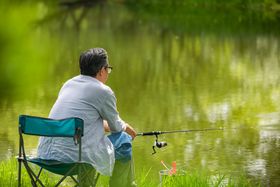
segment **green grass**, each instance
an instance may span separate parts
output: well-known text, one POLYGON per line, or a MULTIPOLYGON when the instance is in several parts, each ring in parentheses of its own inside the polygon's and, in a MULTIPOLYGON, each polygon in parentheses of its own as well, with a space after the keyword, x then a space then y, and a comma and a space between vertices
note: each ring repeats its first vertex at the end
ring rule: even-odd
POLYGON ((226 187, 224 186, 231 187, 252 187, 259 186, 261 185, 252 182, 246 178, 242 176, 236 177, 235 178, 229 177, 225 176, 227 175, 223 175, 209 176, 209 175, 198 172, 195 172, 191 173, 187 173, 183 175, 171 176, 166 177, 162 182, 162 187, 169 187, 173 186, 180 187, 226 187))
MULTIPOLYGON (((196 172, 178 172, 178 175, 168 176, 163 176, 161 185, 158 177, 151 179, 151 169, 149 170, 140 172, 136 177, 136 181, 139 187, 156 187, 160 186, 165 187, 185 187, 189 186, 194 187, 222 187, 226 186, 231 187, 242 187, 259 186, 242 176, 236 177, 234 178, 223 175, 212 176, 206 173, 196 172)), ((16 159, 11 159, 9 160, 0 162, 0 187, 17 186, 17 180, 18 164, 16 159)), ((59 176, 45 172, 43 172, 40 178, 46 186, 54 186, 57 180, 59 180, 59 176)), ((22 186, 31 186, 30 180, 23 166, 22 173, 22 186)), ((97 186, 102 187, 108 186, 109 177, 105 176, 100 176, 97 186)), ((72 180, 67 180, 60 186, 73 186, 72 180)))
MULTIPOLYGON (((2 162, 0 162, 0 186, 2 187, 17 186, 18 184, 17 180, 18 172, 18 163, 16 159, 10 159, 10 160, 2 162)), ((46 186, 54 186, 55 184, 55 180, 52 179, 58 178, 54 175, 48 174, 47 172, 43 172, 41 178, 44 184, 46 184, 46 186)), ((22 164, 22 186, 24 187, 24 186, 28 187, 31 186, 31 185, 28 174, 27 173, 22 164)))
MULTIPOLYGON (((10 187, 17 186, 18 184, 17 180, 18 174, 18 163, 16 159, 11 159, 9 160, 0 162, 0 187, 10 187)), ((40 177, 41 180, 45 186, 55 186, 55 184, 59 181, 61 177, 60 175, 56 175, 48 172, 42 172, 42 173, 40 177)), ((30 179, 24 167, 24 165, 22 165, 22 187, 30 187, 31 185, 30 179)), ((109 177, 103 176, 101 176, 98 181, 98 187, 108 186, 109 177)), ((69 177, 60 185, 63 186, 74 186, 74 182, 69 177)), ((38 167, 37 167, 32 164, 30 164, 30 165, 35 173, 38 173, 38 167)))

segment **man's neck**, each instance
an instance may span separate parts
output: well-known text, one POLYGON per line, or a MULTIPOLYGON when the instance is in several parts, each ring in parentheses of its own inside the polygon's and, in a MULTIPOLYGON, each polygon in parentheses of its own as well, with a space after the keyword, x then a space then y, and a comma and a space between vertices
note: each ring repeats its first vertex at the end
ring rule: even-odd
POLYGON ((102 78, 103 77, 96 75, 98 76, 92 77, 103 83, 104 84, 105 84, 102 78))

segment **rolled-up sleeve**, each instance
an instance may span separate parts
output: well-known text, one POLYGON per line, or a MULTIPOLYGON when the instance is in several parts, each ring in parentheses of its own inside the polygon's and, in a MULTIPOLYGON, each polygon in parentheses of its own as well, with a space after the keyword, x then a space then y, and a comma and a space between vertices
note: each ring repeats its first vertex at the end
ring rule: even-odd
POLYGON ((110 89, 110 92, 104 93, 103 98, 104 99, 102 103, 100 114, 105 121, 106 119, 110 128, 111 132, 120 132, 125 130, 126 126, 124 121, 120 118, 119 113, 117 110, 116 102, 116 98, 113 92, 110 89))

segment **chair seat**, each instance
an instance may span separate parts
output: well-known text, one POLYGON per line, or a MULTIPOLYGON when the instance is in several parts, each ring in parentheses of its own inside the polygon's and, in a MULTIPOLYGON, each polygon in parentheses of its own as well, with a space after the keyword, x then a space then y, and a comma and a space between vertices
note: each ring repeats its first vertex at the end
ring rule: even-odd
MULTIPOLYGON (((27 157, 27 161, 37 165, 47 170, 56 174, 63 175, 64 175, 72 168, 78 165, 78 164, 82 164, 83 165, 85 169, 90 169, 94 168, 89 164, 84 162, 78 163, 79 162, 67 163, 55 160, 48 160, 37 158, 31 157, 27 157)), ((68 176, 73 175, 77 175, 78 173, 78 167, 76 167, 73 171, 68 174, 68 176)))

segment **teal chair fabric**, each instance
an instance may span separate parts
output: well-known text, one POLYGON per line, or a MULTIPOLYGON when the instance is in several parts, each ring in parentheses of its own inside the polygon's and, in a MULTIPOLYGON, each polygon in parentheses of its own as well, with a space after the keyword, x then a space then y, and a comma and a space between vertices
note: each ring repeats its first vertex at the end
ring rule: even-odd
MULTIPOLYGON (((68 173, 70 174, 68 175, 77 175, 78 173, 78 168, 77 168, 73 170, 70 169, 75 165, 72 163, 66 163, 55 160, 46 160, 38 158, 28 158, 27 156, 27 161, 37 165, 53 173, 61 175, 64 175, 70 170, 72 171, 68 173)), ((90 164, 86 163, 82 163, 84 168, 91 169, 92 167, 90 164)))
POLYGON ((72 137, 76 134, 76 129, 80 129, 81 130, 81 134, 83 137, 83 120, 79 118, 68 118, 60 120, 55 120, 47 118, 37 117, 24 115, 20 115, 22 116, 19 116, 19 125, 22 131, 22 133, 32 135, 44 136, 57 137, 72 137))
POLYGON ((75 117, 58 120, 33 116, 23 115, 19 115, 19 138, 20 144, 18 160, 19 164, 18 179, 18 186, 21 186, 21 165, 24 165, 31 180, 32 186, 44 185, 39 178, 41 173, 43 169, 56 174, 63 175, 63 177, 57 182, 56 186, 60 185, 65 178, 69 176, 75 181, 78 186, 82 186, 82 181, 86 181, 87 171, 93 171, 97 174, 94 179, 88 179, 87 184, 91 183, 91 186, 95 186, 97 182, 99 175, 90 164, 85 163, 81 161, 81 156, 82 152, 81 147, 81 139, 83 135, 83 120, 75 117), (80 159, 76 162, 70 163, 64 163, 59 161, 53 160, 45 160, 38 158, 31 158, 26 155, 24 145, 23 134, 26 135, 44 136, 53 137, 73 137, 74 142, 79 148, 78 154, 80 159), (35 164, 41 168, 38 174, 33 171, 29 165, 29 163, 35 164), (76 178, 73 176, 77 176, 76 178))

